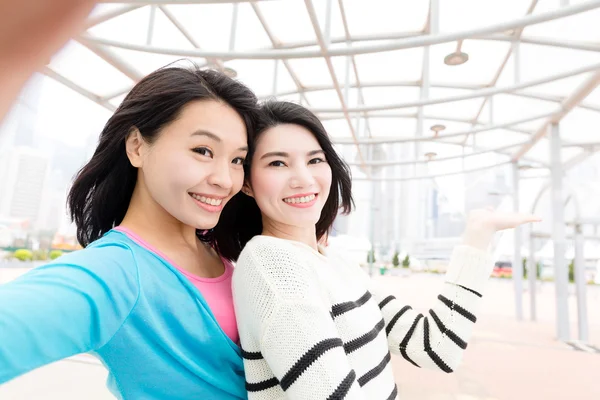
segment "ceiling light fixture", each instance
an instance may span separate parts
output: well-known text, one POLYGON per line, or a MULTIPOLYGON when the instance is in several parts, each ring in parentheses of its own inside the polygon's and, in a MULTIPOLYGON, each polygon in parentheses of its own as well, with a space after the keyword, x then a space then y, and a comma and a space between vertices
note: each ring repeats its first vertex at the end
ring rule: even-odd
POLYGON ((437 156, 437 153, 435 152, 428 152, 424 154, 424 155, 428 162, 429 161, 430 161, 437 156))
POLYGON ((434 137, 438 137, 439 133, 440 132, 446 129, 446 126, 442 124, 436 124, 432 126, 431 125, 430 130, 434 132, 434 137))
POLYGON ((461 51, 462 44, 462 40, 460 40, 457 45, 457 49, 452 53, 448 54, 444 59, 444 63, 449 66, 456 66, 461 65, 465 63, 469 60, 469 55, 466 53, 461 51))

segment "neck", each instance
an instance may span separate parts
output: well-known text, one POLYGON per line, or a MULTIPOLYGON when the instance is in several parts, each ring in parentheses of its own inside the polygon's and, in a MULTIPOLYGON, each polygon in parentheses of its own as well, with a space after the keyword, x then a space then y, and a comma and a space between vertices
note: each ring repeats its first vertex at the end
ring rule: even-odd
POLYGON ((266 218, 263 214, 263 228, 262 235, 270 236, 282 239, 291 240, 303 243, 318 251, 318 247, 316 235, 316 226, 306 227, 298 227, 279 223, 266 218))
POLYGON ((138 179, 138 183, 135 188, 126 214, 120 225, 133 231, 143 239, 157 248, 162 250, 170 248, 183 246, 194 249, 198 247, 198 241, 195 228, 184 224, 171 215, 150 197, 147 190, 144 190, 142 181, 138 179))

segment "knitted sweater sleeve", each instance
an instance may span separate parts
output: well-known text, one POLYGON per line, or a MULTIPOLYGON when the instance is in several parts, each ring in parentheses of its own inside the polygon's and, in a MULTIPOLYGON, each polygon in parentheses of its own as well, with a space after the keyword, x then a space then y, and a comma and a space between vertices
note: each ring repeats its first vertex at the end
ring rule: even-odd
POLYGON ((243 251, 236 265, 233 280, 234 299, 244 361, 249 398, 281 398, 276 394, 284 391, 286 399, 363 399, 354 371, 347 360, 342 341, 337 331, 330 313, 330 309, 316 278, 301 255, 291 246, 250 242, 243 251))
POLYGON ((377 302, 384 318, 389 347, 392 352, 399 354, 406 360, 417 367, 441 370, 448 373, 453 372, 459 364, 472 332, 484 287, 493 267, 493 263, 488 253, 468 246, 459 246, 454 249, 441 292, 437 297, 432 307, 426 313, 419 313, 393 295, 381 290, 376 283, 368 278, 370 283, 369 290, 377 302))

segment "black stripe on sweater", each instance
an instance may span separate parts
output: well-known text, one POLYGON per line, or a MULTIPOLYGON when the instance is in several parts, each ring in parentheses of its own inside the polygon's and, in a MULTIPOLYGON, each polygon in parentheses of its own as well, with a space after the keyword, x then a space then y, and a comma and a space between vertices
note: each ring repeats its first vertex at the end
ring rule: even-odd
POLYGON ((246 390, 250 392, 256 392, 269 389, 278 385, 280 383, 279 382, 276 377, 271 378, 271 379, 256 383, 250 383, 246 382, 246 390))
POLYGON ((463 340, 455 333, 451 330, 446 327, 434 311, 430 309, 429 312, 434 321, 439 329, 443 335, 445 335, 450 339, 458 346, 462 349, 467 349, 467 343, 463 340))
POLYGON ((408 306, 404 306, 401 310, 396 313, 392 319, 391 319, 386 328, 386 336, 389 336, 390 333, 400 317, 407 311, 413 308, 411 307, 407 305, 408 306))
POLYGON ((429 356, 434 362, 438 367, 438 368, 447 373, 452 373, 453 371, 441 358, 431 347, 430 341, 429 322, 426 317, 424 320, 424 346, 425 350, 429 356))
POLYGON ((290 369, 283 377, 281 381, 281 386, 284 391, 288 389, 314 362, 326 352, 334 348, 345 346, 340 338, 333 338, 324 340, 318 343, 305 353, 290 369))
POLYGON ((263 358, 261 352, 249 352, 245 351, 242 347, 241 352, 241 354, 244 359, 249 360, 259 360, 263 358))
POLYGON ((355 301, 351 301, 333 305, 332 308, 332 314, 334 318, 363 305, 372 297, 370 292, 367 291, 362 297, 355 301))
POLYGON ((344 344, 344 349, 347 355, 357 350, 375 339, 379 333, 384 329, 385 323, 383 318, 373 329, 363 335, 344 344))
POLYGON ((395 400, 397 396, 398 392, 398 389, 396 385, 395 385, 394 389, 390 395, 387 400, 395 400))
POLYGON ((401 353, 404 358, 415 366, 420 368, 420 366, 413 361, 408 355, 406 351, 406 348, 415 330, 417 325, 419 322, 424 316, 420 313, 415 319, 411 327, 405 336, 400 344, 399 348, 401 353))
POLYGON ((340 384, 332 394, 328 396, 327 400, 340 400, 344 399, 350 390, 352 385, 356 378, 356 374, 354 370, 351 370, 344 380, 340 384))
POLYGON ((391 301, 395 299, 395 297, 390 295, 391 296, 388 296, 378 304, 379 308, 381 309, 391 301))
POLYGON ((386 355, 380 363, 375 367, 359 378, 358 382, 361 387, 370 381, 375 378, 384 370, 391 360, 391 355, 389 350, 386 355))
POLYGON ((474 290, 467 287, 460 285, 456 285, 459 287, 467 291, 472 293, 481 298, 482 296, 483 295, 474 290))
POLYGON ((455 311, 464 317, 473 322, 476 322, 477 319, 476 316, 471 313, 456 303, 450 300, 442 295, 438 295, 438 299, 448 307, 452 310, 455 311))

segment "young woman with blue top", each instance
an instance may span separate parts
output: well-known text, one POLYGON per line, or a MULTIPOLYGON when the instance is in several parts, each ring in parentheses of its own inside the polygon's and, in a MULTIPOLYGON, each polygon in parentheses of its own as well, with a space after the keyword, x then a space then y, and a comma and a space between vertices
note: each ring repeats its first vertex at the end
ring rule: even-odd
POLYGON ((85 249, 61 257, 48 265, 36 268, 15 280, 0 286, 0 384, 38 367, 76 354, 89 352, 99 358, 109 371, 107 386, 118 399, 245 399, 244 374, 231 293, 232 265, 218 250, 227 233, 218 229, 204 236, 197 233, 216 226, 223 208, 235 197, 242 186, 244 177, 243 165, 256 108, 256 97, 248 88, 218 72, 170 67, 152 73, 136 85, 106 124, 93 157, 78 173, 68 196, 70 212, 77 226, 78 239, 85 249))

